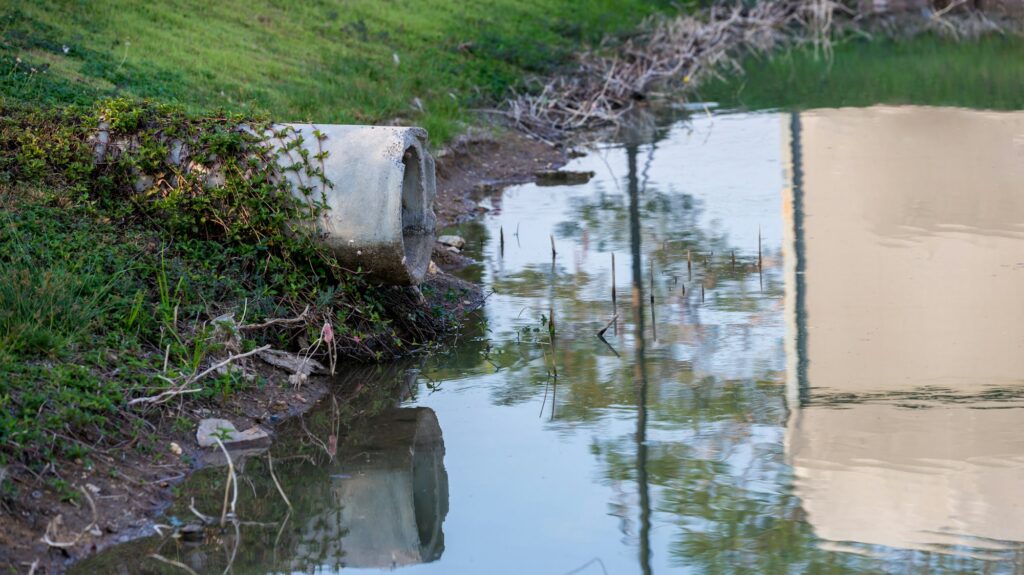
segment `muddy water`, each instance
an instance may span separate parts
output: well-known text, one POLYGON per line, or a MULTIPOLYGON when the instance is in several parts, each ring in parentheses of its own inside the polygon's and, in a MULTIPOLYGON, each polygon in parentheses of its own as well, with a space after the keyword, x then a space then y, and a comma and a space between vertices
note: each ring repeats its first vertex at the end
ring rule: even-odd
MULTIPOLYGON (((450 352, 409 365, 350 372, 338 387, 381 390, 355 407, 329 401, 283 433, 274 450, 274 471, 293 507, 290 513, 274 485, 265 453, 240 458, 239 523, 194 544, 157 536, 120 547, 80 565, 79 572, 148 572, 331 573, 355 568, 423 573, 589 573, 1020 572, 1024 559, 1024 115, 918 108, 875 108, 706 117, 664 127, 640 128, 572 163, 568 169, 595 172, 587 184, 557 187, 521 186, 489 199, 490 215, 459 230, 479 263, 464 272, 495 291, 465 339, 450 352)), ((211 466, 187 482, 166 523, 192 522, 188 501, 210 515, 221 511, 225 470, 211 466)))

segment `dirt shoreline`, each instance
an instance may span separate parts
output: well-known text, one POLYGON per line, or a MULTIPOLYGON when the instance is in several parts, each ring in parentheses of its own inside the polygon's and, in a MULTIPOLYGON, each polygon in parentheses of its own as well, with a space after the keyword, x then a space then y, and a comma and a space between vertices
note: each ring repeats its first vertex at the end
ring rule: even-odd
MULTIPOLYGON (((38 474, 21 465, 0 466, 0 573, 62 573, 75 562, 114 545, 152 533, 152 526, 174 500, 174 488, 194 471, 202 450, 195 444, 195 418, 213 417, 231 420, 239 430, 258 425, 272 433, 283 422, 307 412, 332 389, 329 379, 315 376, 295 390, 288 384, 286 374, 265 366, 257 368, 269 383, 261 388, 241 391, 216 408, 181 407, 177 413, 193 423, 186 429, 168 417, 147 431, 149 445, 155 446, 150 454, 139 451, 135 441, 112 450, 96 452, 38 474)), ((537 172, 559 168, 566 163, 565 151, 528 138, 516 132, 498 131, 465 135, 437 153, 437 196, 434 202, 440 229, 486 213, 476 205, 480 198, 510 185, 533 181, 537 172)), ((443 272, 428 276, 427 284, 441 289, 428 290, 442 295, 450 288, 461 289, 464 296, 453 303, 438 297, 437 302, 456 314, 463 314, 483 304, 479 289, 443 272)), ((449 252, 435 250, 441 270, 459 267, 466 262, 460 258, 441 258, 449 252)))

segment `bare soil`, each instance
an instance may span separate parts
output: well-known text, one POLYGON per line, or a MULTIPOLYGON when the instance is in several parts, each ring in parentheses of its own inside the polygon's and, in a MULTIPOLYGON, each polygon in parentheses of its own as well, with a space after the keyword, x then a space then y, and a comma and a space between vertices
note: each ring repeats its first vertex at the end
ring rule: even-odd
MULTIPOLYGON (((297 389, 288 383, 286 374, 255 361, 250 367, 259 371, 267 383, 261 387, 240 391, 219 404, 199 405, 182 403, 138 436, 136 441, 36 472, 18 464, 0 468, 0 573, 62 573, 75 561, 115 544, 152 533, 153 522, 166 510, 175 496, 175 486, 200 465, 201 451, 195 440, 195 421, 211 417, 231 420, 240 431, 258 424, 273 435, 275 428, 286 419, 305 413, 331 390, 332 379, 314 376, 297 389)), ((535 174, 563 166, 566 158, 564 151, 510 132, 497 135, 473 135, 461 138, 437 154, 438 193, 435 204, 440 229, 484 213, 476 204, 485 195, 498 193, 506 186, 535 180, 535 174)), ((480 288, 441 271, 429 276, 426 283, 433 287, 428 302, 461 316, 484 304, 480 288), (444 297, 454 289, 462 295, 457 298, 444 297)), ((435 262, 441 270, 462 267, 468 258, 442 249, 435 251, 435 262)))

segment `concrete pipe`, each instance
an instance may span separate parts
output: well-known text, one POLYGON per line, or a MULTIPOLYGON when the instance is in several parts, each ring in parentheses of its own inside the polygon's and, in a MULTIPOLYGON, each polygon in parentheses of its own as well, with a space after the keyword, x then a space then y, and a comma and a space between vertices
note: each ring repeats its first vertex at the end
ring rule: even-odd
MULTIPOLYGON (((435 164, 426 147, 427 132, 421 128, 299 124, 276 124, 263 135, 274 150, 296 197, 305 201, 311 198, 326 200, 327 211, 316 225, 322 241, 331 249, 343 266, 352 270, 361 269, 377 281, 401 285, 419 285, 426 273, 434 243, 436 219, 433 210, 435 191, 435 164), (287 169, 303 162, 303 155, 313 167, 322 170, 323 179, 303 169, 287 169)), ((96 163, 107 162, 121 154, 139 148, 138 136, 112 136, 108 122, 102 122, 91 141, 96 163)), ((166 139, 169 148, 168 163, 182 167, 185 172, 202 170, 207 188, 223 185, 224 175, 217 165, 207 168, 188 159, 189 144, 178 139, 166 139)), ((156 180, 153 175, 139 172, 135 185, 136 191, 142 192, 152 187, 156 180)), ((242 124, 238 129, 252 133, 251 127, 242 124)))
POLYGON ((342 265, 351 269, 361 269, 379 281, 403 285, 418 285, 426 273, 435 239, 436 220, 433 207, 436 186, 434 161, 426 147, 427 132, 420 128, 301 124, 275 125, 277 135, 286 127, 288 135, 275 138, 280 154, 279 162, 286 167, 300 161, 298 149, 288 150, 289 139, 300 138, 300 145, 313 163, 325 152, 321 165, 324 177, 330 184, 325 191, 323 181, 302 171, 286 170, 285 175, 292 182, 295 195, 301 199, 307 198, 302 189, 312 188, 313 198, 323 193, 329 210, 318 224, 323 242, 330 247, 342 265))

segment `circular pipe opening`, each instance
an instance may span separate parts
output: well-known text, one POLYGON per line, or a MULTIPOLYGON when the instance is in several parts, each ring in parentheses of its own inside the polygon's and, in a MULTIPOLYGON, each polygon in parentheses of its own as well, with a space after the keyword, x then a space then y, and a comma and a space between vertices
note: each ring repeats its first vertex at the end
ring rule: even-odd
POLYGON ((410 146, 405 150, 402 160, 404 171, 402 187, 401 210, 404 264, 414 282, 418 282, 424 275, 428 266, 433 246, 433 235, 432 222, 428 222, 425 189, 422 167, 422 159, 416 146, 410 146))

